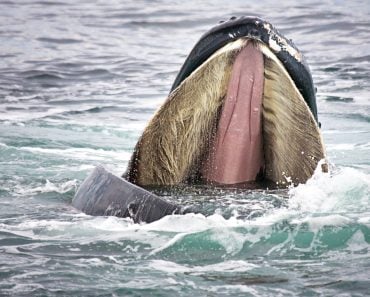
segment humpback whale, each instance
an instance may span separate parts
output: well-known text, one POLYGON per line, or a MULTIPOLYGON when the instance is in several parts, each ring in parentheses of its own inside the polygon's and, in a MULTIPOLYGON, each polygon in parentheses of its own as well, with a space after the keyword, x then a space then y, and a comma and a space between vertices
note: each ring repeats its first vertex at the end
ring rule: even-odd
POLYGON ((150 121, 136 145, 127 169, 122 177, 115 176, 98 166, 80 186, 72 202, 73 206, 89 215, 112 215, 131 218, 136 222, 151 222, 169 214, 183 214, 188 210, 147 190, 151 188, 189 184, 205 184, 211 186, 229 186, 252 187, 275 186, 279 187, 306 182, 312 175, 320 160, 325 158, 325 151, 319 127, 314 85, 309 68, 302 54, 291 40, 287 39, 268 22, 257 17, 233 18, 214 27, 203 35, 191 51, 176 77, 168 97, 150 121))

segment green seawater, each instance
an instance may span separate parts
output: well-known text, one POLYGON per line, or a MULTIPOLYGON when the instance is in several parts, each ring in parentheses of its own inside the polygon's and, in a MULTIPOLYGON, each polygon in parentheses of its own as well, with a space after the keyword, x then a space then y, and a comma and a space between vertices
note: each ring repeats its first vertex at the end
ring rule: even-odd
POLYGON ((0 2, 0 296, 370 296, 370 85, 369 81, 370 69, 370 11, 367 1, 280 2, 210 1, 197 2, 135 1, 10 1, 0 2), (220 20, 233 16, 254 14, 268 19, 285 35, 293 40, 307 58, 317 90, 318 115, 330 165, 330 173, 317 172, 307 183, 284 190, 229 191, 225 190, 205 191, 198 189, 162 193, 169 199, 199 208, 202 214, 171 215, 150 224, 134 224, 131 220, 112 217, 94 217, 83 214, 72 207, 71 202, 78 187, 95 166, 101 164, 119 176, 124 172, 134 147, 147 122, 166 97, 172 83, 186 56, 200 36, 220 20))

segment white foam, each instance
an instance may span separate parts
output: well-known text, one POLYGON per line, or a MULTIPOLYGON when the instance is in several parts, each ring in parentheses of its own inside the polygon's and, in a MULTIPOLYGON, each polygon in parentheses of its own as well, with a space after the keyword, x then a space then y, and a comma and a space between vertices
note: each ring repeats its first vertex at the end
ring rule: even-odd
POLYGON ((152 251, 151 250, 150 255, 154 255, 172 246, 177 242, 183 239, 187 234, 188 233, 181 233, 177 234, 166 242, 160 246, 156 248, 152 251))
POLYGON ((210 216, 206 217, 201 214, 195 214, 192 213, 184 215, 178 215, 166 216, 159 220, 152 223, 143 225, 141 229, 152 230, 170 232, 183 232, 190 233, 201 232, 212 228, 223 227, 233 227, 242 226, 245 222, 240 221, 233 217, 227 220, 219 214, 214 214, 210 216))
POLYGON ((101 161, 110 160, 108 161, 114 160, 127 161, 131 158, 131 153, 124 151, 116 151, 99 149, 83 148, 77 148, 57 149, 51 148, 29 147, 20 147, 18 149, 35 153, 44 154, 48 154, 57 155, 73 159, 84 160, 90 160, 101 161))
POLYGON ((360 223, 368 226, 369 228, 370 226, 370 216, 364 216, 366 217, 359 218, 358 221, 360 223))
POLYGON ((340 144, 327 144, 326 147, 328 151, 335 150, 354 150, 355 148, 355 144, 351 143, 342 143, 340 144))
POLYGON ((227 254, 235 255, 242 250, 244 243, 249 236, 244 236, 240 233, 236 232, 229 228, 218 228, 214 229, 211 236, 210 235, 210 239, 222 245, 225 250, 227 254))
POLYGON ((19 186, 15 187, 15 188, 14 192, 19 195, 29 195, 41 193, 55 192, 61 194, 66 193, 72 190, 77 188, 77 181, 76 179, 64 182, 57 184, 53 183, 48 180, 46 180, 45 185, 37 187, 31 188, 27 188, 19 186))
POLYGON ((129 230, 131 226, 134 226, 131 220, 114 217, 93 217, 83 214, 73 215, 69 220, 28 220, 15 225, 0 224, 0 231, 11 232, 18 235, 36 239, 46 239, 52 237, 56 239, 80 240, 87 239, 98 239, 101 234, 101 236, 120 235, 129 230))
POLYGON ((364 234, 359 230, 357 230, 347 242, 348 249, 347 247, 347 249, 353 252, 364 250, 364 249, 369 250, 369 244, 366 242, 364 234))
POLYGON ((326 226, 331 226, 340 227, 345 226, 353 222, 351 219, 341 215, 333 214, 335 215, 329 215, 318 217, 313 217, 309 216, 304 218, 300 220, 293 220, 292 223, 294 224, 298 224, 307 223, 311 231, 316 232, 317 232, 322 228, 326 226))
POLYGON ((293 210, 298 210, 302 212, 315 213, 324 213, 358 211, 364 212, 366 208, 370 210, 370 195, 368 195, 370 188, 370 175, 364 173, 352 168, 343 167, 332 175, 317 171, 311 179, 305 184, 301 184, 294 188, 290 189, 289 194, 289 208, 293 210))
POLYGON ((246 272, 258 267, 257 265, 240 260, 232 260, 214 264, 199 266, 183 265, 168 261, 162 260, 152 260, 149 264, 150 268, 168 273, 194 273, 217 272, 246 272))
POLYGON ((218 295, 222 292, 223 293, 227 296, 231 296, 234 294, 243 293, 247 296, 261 296, 261 294, 255 287, 248 285, 240 285, 235 284, 231 285, 214 285, 210 287, 206 287, 209 292, 213 292, 218 295))
POLYGON ((100 259, 98 258, 92 258, 86 259, 82 258, 77 261, 83 265, 78 265, 78 263, 75 264, 78 266, 83 266, 87 265, 88 266, 101 267, 106 265, 106 263, 100 259))

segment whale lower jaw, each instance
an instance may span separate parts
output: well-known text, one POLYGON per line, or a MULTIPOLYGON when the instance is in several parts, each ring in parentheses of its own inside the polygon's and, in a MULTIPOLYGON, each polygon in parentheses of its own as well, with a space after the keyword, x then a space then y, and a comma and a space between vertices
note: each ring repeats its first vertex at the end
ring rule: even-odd
MULTIPOLYGON (((279 184, 290 182, 295 184, 306 182, 312 175, 319 161, 325 157, 325 153, 321 135, 310 109, 282 64, 266 45, 258 41, 241 38, 226 45, 216 52, 180 84, 170 95, 151 120, 137 144, 126 174, 128 180, 141 186, 174 185, 191 181, 226 184, 241 183, 256 180, 257 177, 279 184), (263 92, 257 86, 249 88, 246 92, 263 93, 256 104, 250 104, 253 95, 237 97, 240 106, 249 107, 249 113, 260 106, 259 112, 261 121, 256 127, 252 127, 256 122, 251 120, 251 115, 242 121, 233 123, 232 118, 239 115, 239 118, 246 113, 236 113, 224 111, 230 103, 227 95, 235 89, 229 86, 232 82, 233 70, 238 64, 238 56, 242 55, 245 50, 255 52, 256 57, 261 56, 263 63, 263 92), (241 133, 233 138, 231 134, 224 134, 225 127, 231 126, 243 126, 254 133, 241 133), (222 117, 229 118, 224 125, 222 117), (247 149, 241 147, 249 144, 247 149)), ((250 75, 257 77, 258 68, 253 59, 249 62, 252 69, 250 75)))

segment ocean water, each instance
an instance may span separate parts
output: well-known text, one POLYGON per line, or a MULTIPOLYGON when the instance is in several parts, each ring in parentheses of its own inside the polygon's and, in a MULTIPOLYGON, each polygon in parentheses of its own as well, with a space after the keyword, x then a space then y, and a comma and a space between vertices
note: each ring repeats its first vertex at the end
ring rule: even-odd
POLYGON ((0 296, 370 296, 370 287, 370 5, 368 1, 267 1, 148 1, 0 0, 0 296), (217 23, 235 15, 257 15, 270 21, 285 35, 293 40, 307 58, 317 89, 317 101, 322 131, 331 167, 330 174, 317 173, 305 184, 283 191, 255 191, 180 194, 168 198, 184 200, 203 207, 205 215, 169 216, 150 224, 134 224, 131 220, 112 217, 91 217, 77 211, 70 204, 79 185, 95 165, 101 164, 116 174, 124 172, 136 141, 150 118, 166 97, 174 79, 189 51, 203 33, 217 23))

